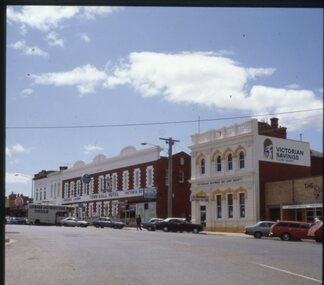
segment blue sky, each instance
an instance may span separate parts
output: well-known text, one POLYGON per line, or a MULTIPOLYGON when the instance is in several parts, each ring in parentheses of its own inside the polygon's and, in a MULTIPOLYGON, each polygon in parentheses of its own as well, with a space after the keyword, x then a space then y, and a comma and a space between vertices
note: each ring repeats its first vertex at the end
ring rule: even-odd
POLYGON ((158 137, 171 137, 181 141, 174 145, 174 152, 187 151, 191 141, 191 135, 198 132, 198 122, 131 126, 80 128, 45 128, 47 127, 117 125, 201 120, 199 127, 201 132, 242 122, 248 119, 225 119, 230 117, 264 115, 258 120, 269 120, 271 116, 266 114, 307 110, 311 111, 277 115, 280 125, 287 127, 288 138, 298 140, 301 134, 304 141, 309 141, 312 149, 322 151, 323 83, 323 14, 321 9, 201 8, 99 7, 7 7, 7 73, 6 194, 13 192, 31 195, 31 176, 42 170, 56 170, 63 165, 70 167, 79 159, 90 163, 97 154, 102 153, 109 157, 117 156, 123 148, 129 145, 142 149, 140 143, 145 141, 168 148, 158 137), (28 129, 20 127, 44 127, 40 129, 28 129))

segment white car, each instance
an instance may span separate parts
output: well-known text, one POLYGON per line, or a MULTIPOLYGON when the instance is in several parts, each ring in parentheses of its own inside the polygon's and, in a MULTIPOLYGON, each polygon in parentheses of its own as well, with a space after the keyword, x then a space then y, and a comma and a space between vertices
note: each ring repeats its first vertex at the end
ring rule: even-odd
POLYGON ((81 220, 75 217, 68 217, 61 220, 61 225, 64 226, 71 226, 86 227, 90 224, 86 221, 81 220))

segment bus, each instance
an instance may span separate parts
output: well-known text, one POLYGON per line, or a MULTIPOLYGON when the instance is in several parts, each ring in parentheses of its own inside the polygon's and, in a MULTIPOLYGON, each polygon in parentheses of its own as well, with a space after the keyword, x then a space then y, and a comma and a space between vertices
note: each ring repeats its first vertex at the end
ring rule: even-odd
POLYGON ((73 215, 75 208, 74 206, 49 205, 33 204, 29 204, 28 207, 28 223, 37 225, 41 224, 56 225, 60 225, 60 221, 65 218, 73 215))

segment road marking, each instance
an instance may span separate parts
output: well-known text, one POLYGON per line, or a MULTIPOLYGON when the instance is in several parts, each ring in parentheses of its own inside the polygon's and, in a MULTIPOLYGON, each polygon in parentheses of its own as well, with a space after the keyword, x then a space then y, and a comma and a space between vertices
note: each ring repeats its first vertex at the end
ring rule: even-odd
POLYGON ((302 275, 298 274, 288 271, 278 268, 270 266, 263 264, 257 264, 263 267, 269 268, 275 270, 285 273, 296 276, 300 277, 317 282, 322 284, 322 281, 317 279, 302 275))

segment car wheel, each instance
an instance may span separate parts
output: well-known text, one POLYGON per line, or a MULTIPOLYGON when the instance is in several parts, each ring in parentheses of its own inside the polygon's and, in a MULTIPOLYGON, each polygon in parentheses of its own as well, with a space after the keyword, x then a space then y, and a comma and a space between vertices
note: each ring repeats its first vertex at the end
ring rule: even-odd
POLYGON ((165 226, 164 228, 163 226, 163 231, 165 232, 169 232, 167 231, 169 230, 167 226, 165 226))
POLYGON ((198 233, 200 231, 196 228, 195 228, 191 231, 194 233, 198 233))
POLYGON ((151 226, 148 226, 147 229, 148 231, 152 231, 152 230, 151 226))
POLYGON ((284 241, 288 241, 291 240, 291 237, 289 233, 285 233, 281 235, 281 239, 284 241))
POLYGON ((254 235, 255 238, 260 239, 262 237, 262 233, 260 232, 255 232, 254 235))

